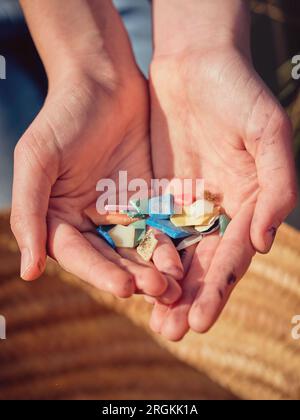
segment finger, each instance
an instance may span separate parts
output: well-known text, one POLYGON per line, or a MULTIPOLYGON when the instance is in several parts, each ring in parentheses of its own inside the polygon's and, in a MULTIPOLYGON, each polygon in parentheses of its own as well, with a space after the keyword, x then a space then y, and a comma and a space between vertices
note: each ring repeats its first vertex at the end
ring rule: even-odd
POLYGON ((165 276, 168 282, 168 285, 166 290, 161 296, 157 297, 158 302, 168 305, 175 303, 180 298, 182 294, 182 290, 180 286, 177 281, 173 278, 169 276, 165 276))
POLYGON ((183 267, 184 271, 184 273, 185 275, 188 271, 192 262, 194 254, 197 248, 197 244, 190 246, 189 247, 182 250, 179 253, 183 267))
POLYGON ((182 285, 182 296, 176 304, 172 305, 166 315, 160 331, 163 336, 172 341, 178 341, 189 331, 188 314, 197 293, 203 282, 206 274, 219 242, 219 237, 216 235, 212 235, 203 239, 196 248, 190 268, 182 285))
POLYGON ((159 302, 167 304, 171 304, 175 302, 180 298, 181 294, 181 288, 177 281, 182 280, 183 276, 183 268, 181 260, 179 255, 171 239, 158 230, 153 229, 155 234, 155 238, 159 241, 155 249, 152 257, 154 264, 159 271, 167 278, 168 282, 168 286, 166 290, 163 295, 159 298, 159 302))
POLYGON ((118 252, 123 258, 123 263, 127 268, 134 276, 136 285, 139 292, 147 295, 153 297, 160 297, 167 293, 167 300, 169 296, 172 299, 172 290, 168 292, 169 286, 169 282, 166 276, 165 276, 159 272, 152 262, 147 262, 142 259, 137 253, 135 249, 123 248, 118 248, 118 252))
POLYGON ((155 265, 160 272, 168 275, 179 281, 182 280, 184 272, 183 271, 183 266, 176 248, 170 238, 165 235, 161 232, 157 230, 153 229, 155 236, 155 238, 159 241, 154 251, 152 259, 155 265))
POLYGON ((157 302, 156 298, 150 296, 144 295, 144 300, 148 303, 152 305, 153 305, 157 302))
POLYGON ((101 239, 90 233, 85 235, 97 250, 106 258, 112 261, 122 269, 129 273, 132 277, 136 288, 136 292, 146 294, 150 296, 158 296, 166 290, 167 285, 167 281, 155 268, 151 263, 148 263, 135 257, 136 251, 124 248, 118 248, 118 252, 116 252, 106 245, 101 239))
POLYGON ((167 289, 167 280, 158 271, 151 262, 146 262, 138 255, 134 249, 124 248, 118 248, 118 252, 116 252, 109 247, 105 242, 95 235, 91 233, 86 233, 85 236, 92 244, 103 256, 111 261, 122 269, 130 273, 133 278, 137 291, 140 293, 146 294, 150 296, 159 296, 167 289))
MULTIPOLYGON (((133 276, 129 273, 122 269, 104 256, 93 246, 89 240, 85 237, 75 228, 62 221, 56 219, 50 221, 49 234, 49 255, 56 259, 61 266, 67 271, 77 276, 97 288, 123 298, 131 296, 135 291, 133 276)), ((103 248, 108 247, 100 238, 96 238, 99 242, 103 242, 103 248)))
POLYGON ((177 281, 170 277, 166 276, 165 277, 167 281, 167 287, 163 294, 155 298, 150 295, 151 296, 147 295, 144 296, 147 303, 154 304, 157 302, 164 303, 162 304, 169 305, 175 303, 180 297, 182 293, 181 287, 179 285, 177 281))
POLYGON ((47 229, 46 218, 51 188, 56 179, 57 171, 53 162, 49 166, 49 161, 51 154, 47 149, 47 145, 44 140, 43 148, 39 144, 39 140, 32 135, 28 131, 19 142, 15 150, 14 159, 14 174, 11 219, 11 227, 19 246, 21 253, 21 277, 25 280, 33 280, 40 276, 44 270, 46 259, 46 249, 47 229))
MULTIPOLYGON (((169 306, 161 304, 162 303, 157 302, 152 311, 150 322, 150 328, 155 332, 160 333, 162 326, 169 311, 169 306)), ((190 267, 197 245, 193 245, 179 252, 185 275, 187 273, 190 267)), ((182 284, 184 286, 184 279, 182 284)), ((186 315, 187 318, 187 312, 186 315)))
POLYGON ((259 191, 253 219, 251 226, 251 239, 253 244, 257 251, 264 253, 269 251, 273 243, 277 229, 294 207, 297 201, 295 167, 292 146, 292 133, 290 121, 283 110, 277 105, 270 118, 265 124, 262 135, 257 135, 255 139, 250 142, 249 150, 255 160, 258 175, 259 191))
POLYGON ((189 313, 189 325, 193 330, 201 333, 205 332, 214 324, 221 312, 238 280, 243 276, 250 264, 252 258, 255 252, 250 239, 250 225, 253 213, 253 204, 242 208, 237 215, 233 218, 226 231, 216 250, 207 273, 204 278, 204 282, 196 297, 189 313))
POLYGON ((165 317, 169 310, 169 306, 156 302, 153 308, 150 319, 149 324, 149 325, 153 332, 158 333, 160 333, 162 325, 165 319, 165 317))

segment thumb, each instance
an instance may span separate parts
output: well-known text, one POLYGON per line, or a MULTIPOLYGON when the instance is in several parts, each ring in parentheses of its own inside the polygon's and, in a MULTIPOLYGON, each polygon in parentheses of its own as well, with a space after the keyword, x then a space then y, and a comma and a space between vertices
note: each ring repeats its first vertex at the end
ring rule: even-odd
POLYGON ((25 280, 33 280, 40 276, 44 270, 46 261, 46 252, 47 226, 46 219, 51 188, 54 180, 55 165, 50 164, 50 160, 51 154, 43 136, 39 136, 35 135, 33 129, 29 128, 16 146, 14 156, 14 171, 13 192, 11 218, 11 227, 19 246, 21 253, 21 277, 25 280))
POLYGON ((277 106, 274 111, 263 132, 263 135, 257 139, 255 151, 253 154, 256 164, 259 186, 260 187, 251 227, 251 235, 252 243, 258 251, 264 253, 269 251, 272 245, 277 229, 291 211, 295 207, 297 196, 295 169, 292 147, 292 133, 290 121, 287 116, 281 108, 277 106))

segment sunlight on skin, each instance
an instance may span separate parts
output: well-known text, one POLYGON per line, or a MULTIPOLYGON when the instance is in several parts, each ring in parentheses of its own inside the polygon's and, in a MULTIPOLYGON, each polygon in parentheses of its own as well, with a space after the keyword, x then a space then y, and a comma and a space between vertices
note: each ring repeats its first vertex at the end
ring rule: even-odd
MULTIPOLYGON (((181 290, 177 282, 183 271, 174 246, 169 242, 166 246, 162 236, 156 254, 156 266, 152 263, 147 264, 138 257, 135 250, 114 252, 103 241, 93 234, 95 227, 83 211, 95 203, 99 194, 96 190, 97 181, 108 177, 117 183, 119 171, 127 171, 129 181, 134 178, 143 178, 148 184, 152 176, 148 132, 148 92, 146 83, 136 66, 123 25, 115 9, 107 1, 103 6, 104 11, 114 24, 115 40, 107 45, 103 40, 110 39, 112 28, 107 26, 100 15, 98 25, 99 48, 98 55, 90 55, 88 64, 81 58, 90 52, 90 39, 83 40, 95 23, 90 8, 100 6, 79 2, 78 8, 54 0, 40 9, 39 2, 23 0, 23 4, 33 36, 38 46, 49 76, 49 92, 42 110, 22 137, 15 150, 14 180, 11 225, 22 253, 21 274, 24 280, 32 280, 40 276, 44 270, 47 253, 65 269, 102 290, 110 292, 119 297, 128 297, 135 293, 143 293, 160 298, 162 302, 171 303, 179 298, 181 290), (76 49, 68 48, 74 56, 60 53, 68 46, 72 46, 74 41, 70 35, 79 16, 78 31, 85 34, 76 49), (41 12, 55 33, 60 33, 61 43, 53 45, 45 32, 46 25, 41 25, 41 12), (58 76, 56 68, 51 67, 53 53, 56 58, 56 64, 65 71, 58 76), (168 260, 158 256, 168 253, 168 260), (65 30, 69 26, 65 34, 61 34, 62 26, 65 30), (118 53, 118 48, 122 48, 122 58, 118 53), (87 26, 87 31, 82 31, 82 26, 87 26), (114 45, 119 37, 120 44, 114 45), (103 73, 99 73, 99 66, 103 73)), ((97 37, 95 32, 93 43, 97 37)))
POLYGON ((57 260, 62 267, 98 288, 120 297, 128 297, 135 293, 143 293, 154 306, 150 324, 153 330, 171 340, 179 340, 191 329, 198 332, 206 332, 216 321, 235 286, 248 268, 255 251, 266 252, 270 250, 278 227, 296 202, 296 187, 289 120, 281 107, 255 72, 251 63, 249 43, 249 18, 242 0, 185 0, 154 1, 153 23, 155 48, 150 77, 151 103, 151 139, 152 165, 149 138, 149 109, 148 86, 136 66, 126 32, 118 14, 110 2, 92 2, 51 0, 40 5, 40 0, 21 0, 32 35, 47 72, 49 83, 49 92, 42 110, 19 141, 15 151, 14 179, 11 224, 22 254, 21 275, 24 280, 34 280, 44 271, 47 254, 57 260), (151 263, 143 262, 134 250, 113 250, 94 234, 95 227, 84 211, 96 202, 98 195, 95 186, 100 179, 107 178, 117 181, 119 171, 128 171, 128 179, 143 178, 149 183, 153 166, 155 178, 188 178, 205 180, 205 189, 218 196, 223 210, 233 219, 222 239, 215 233, 183 253, 182 263, 170 239, 157 232, 158 244, 151 263))
MULTIPOLYGON (((205 238, 197 247, 188 272, 182 283, 183 290, 181 299, 169 307, 156 302, 150 323, 153 330, 172 340, 180 340, 190 328, 197 332, 204 333, 214 324, 225 305, 233 289, 248 268, 255 251, 264 253, 270 250, 278 227, 295 205, 296 187, 290 123, 284 111, 253 69, 247 41, 238 47, 236 42, 226 40, 220 45, 210 44, 210 49, 201 45, 186 46, 170 55, 162 42, 160 31, 167 40, 167 48, 172 46, 172 37, 168 38, 166 32, 175 30, 169 19, 167 28, 154 26, 157 52, 153 59, 150 76, 151 96, 151 115, 152 153, 155 177, 204 178, 206 189, 221 197, 221 207, 233 219, 222 239, 215 235, 205 238)), ((215 7, 213 2, 195 2, 188 0, 189 5, 195 14, 205 4, 208 9, 215 7)), ((156 2, 157 15, 160 7, 167 9, 179 0, 164 3, 156 2)), ((201 39, 201 33, 189 34, 191 40, 201 39)), ((238 24, 248 25, 239 18, 238 24)), ((240 7, 238 0, 231 3, 240 7)), ((222 3, 217 0, 218 5, 222 10, 222 3)))

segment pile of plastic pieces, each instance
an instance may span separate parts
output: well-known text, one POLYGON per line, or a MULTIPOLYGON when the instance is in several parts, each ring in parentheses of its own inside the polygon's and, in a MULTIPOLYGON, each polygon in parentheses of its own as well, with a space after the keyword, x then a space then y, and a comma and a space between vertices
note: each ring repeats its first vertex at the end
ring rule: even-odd
POLYGON ((146 261, 150 261, 158 242, 155 236, 155 232, 153 228, 169 236, 173 241, 178 252, 201 241, 205 236, 213 233, 219 231, 220 236, 223 236, 230 220, 215 203, 212 199, 205 198, 194 201, 187 205, 186 200, 170 194, 144 199, 130 200, 128 206, 105 206, 106 214, 102 216, 101 223, 97 230, 98 235, 102 238, 113 248, 125 247, 128 248, 136 248, 139 255, 146 261))

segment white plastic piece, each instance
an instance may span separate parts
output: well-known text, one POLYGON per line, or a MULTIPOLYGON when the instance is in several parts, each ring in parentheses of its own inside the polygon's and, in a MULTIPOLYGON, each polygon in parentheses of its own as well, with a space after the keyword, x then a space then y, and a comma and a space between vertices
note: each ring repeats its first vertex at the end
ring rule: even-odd
POLYGON ((196 244, 202 240, 202 235, 198 235, 196 236, 191 236, 182 240, 176 247, 177 251, 183 250, 184 249, 195 244, 196 244))
POLYGON ((188 207, 188 212, 190 216, 196 217, 200 217, 208 214, 212 214, 214 211, 214 203, 210 201, 203 199, 199 199, 201 200, 198 200, 188 207))

